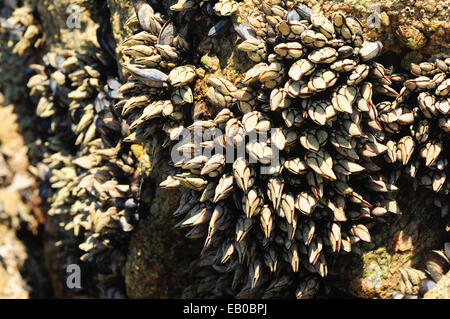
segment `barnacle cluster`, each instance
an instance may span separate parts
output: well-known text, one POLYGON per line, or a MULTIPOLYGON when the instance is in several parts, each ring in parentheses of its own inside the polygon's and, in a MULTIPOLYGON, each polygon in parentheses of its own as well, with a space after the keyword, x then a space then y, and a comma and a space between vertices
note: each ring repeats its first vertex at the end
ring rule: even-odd
POLYGON ((40 201, 34 177, 31 171, 30 160, 27 155, 31 135, 25 135, 22 130, 32 126, 33 110, 23 97, 27 95, 25 84, 27 76, 26 61, 30 61, 32 55, 40 49, 43 43, 43 39, 39 22, 29 8, 19 7, 17 1, 8 1, 0 3, 0 116, 1 120, 0 129, 0 258, 1 262, 0 271, 0 298, 43 298, 48 296, 48 278, 44 276, 45 268, 41 243, 34 240, 39 233, 39 227, 43 220, 43 215, 39 208, 40 201))
MULTIPOLYGON (((9 189, 16 189, 21 190, 23 185, 29 184, 29 176, 26 171, 28 163, 26 156, 26 147, 23 146, 24 141, 17 131, 17 124, 8 116, 13 114, 13 110, 16 106, 13 103, 17 96, 24 92, 22 84, 25 76, 21 73, 11 80, 11 74, 17 74, 18 70, 25 72, 21 67, 25 54, 42 45, 42 38, 40 38, 40 28, 30 9, 18 8, 12 3, 6 6, 0 6, 0 96, 1 117, 4 118, 0 132, 0 184, 3 189, 10 185, 9 189), (16 180, 16 185, 11 184, 16 180)), ((23 222, 23 216, 8 216, 14 229, 18 229, 20 222, 23 222)), ((4 222, 4 215, 0 219, 4 222)), ((27 124, 23 122, 20 124, 27 124)))
MULTIPOLYGON (((214 3, 197 3, 193 1, 179 1, 169 9, 180 12, 168 21, 143 0, 136 3, 135 31, 122 45, 126 59, 123 65, 130 75, 129 80, 120 90, 127 97, 117 105, 130 124, 131 133, 125 140, 157 143, 162 130, 168 135, 159 139, 171 151, 173 169, 160 186, 164 188, 188 187, 174 216, 183 216, 177 228, 191 227, 186 236, 190 238, 204 238, 204 246, 199 258, 192 266, 192 272, 200 277, 198 286, 186 288, 185 296, 281 297, 295 295, 299 298, 313 296, 318 289, 318 278, 327 276, 327 266, 339 252, 358 252, 358 241, 371 242, 371 237, 364 221, 381 219, 386 213, 400 213, 394 194, 401 173, 399 168, 409 164, 411 159, 425 158, 424 174, 433 174, 422 182, 441 195, 449 195, 445 172, 447 161, 444 154, 447 130, 437 130, 429 145, 422 141, 424 150, 415 151, 415 137, 404 135, 404 125, 414 133, 418 130, 417 119, 429 115, 435 123, 431 127, 442 128, 448 120, 447 81, 448 59, 437 59, 432 79, 408 79, 408 75, 393 73, 375 60, 382 50, 381 42, 364 42, 360 22, 337 11, 329 19, 303 6, 290 6, 263 1, 252 1, 253 6, 225 0, 214 3), (214 22, 208 33, 209 38, 232 27, 240 39, 237 49, 244 52, 254 64, 240 81, 205 73, 188 54, 196 42, 187 40, 192 21, 199 20, 195 15, 203 15, 214 22), (198 82, 206 83, 205 99, 200 100, 192 93, 198 82), (205 102, 217 111, 209 116, 196 112, 198 105, 205 102), (424 107, 424 94, 442 96, 442 107, 432 100, 424 107), (226 17, 234 14, 239 15, 232 21, 223 18, 216 23, 214 16, 226 17), (418 98, 418 108, 408 102, 418 98)), ((422 67, 413 65, 413 74, 421 73, 422 67)))
MULTIPOLYGON (((382 125, 385 142, 387 149, 385 160, 389 163, 393 163, 397 168, 396 175, 403 174, 397 170, 405 165, 405 175, 412 179, 413 188, 417 190, 419 185, 432 190, 435 194, 435 205, 440 208, 443 217, 448 216, 449 203, 448 199, 450 183, 447 177, 450 173, 448 163, 448 137, 450 126, 450 99, 449 95, 450 83, 450 57, 435 57, 435 59, 417 64, 411 63, 410 71, 412 75, 404 81, 399 93, 395 92, 395 101, 378 103, 379 118, 382 125)), ((450 225, 447 221, 447 232, 450 225)))
POLYGON ((96 280, 102 294, 112 297, 123 296, 120 278, 127 242, 127 234, 132 230, 135 219, 139 181, 133 177, 135 170, 134 160, 130 150, 122 143, 124 124, 112 109, 113 101, 122 97, 116 92, 120 84, 112 75, 108 75, 106 68, 95 56, 76 54, 69 52, 56 53, 51 52, 44 56, 44 65, 30 65, 36 73, 29 80, 30 95, 36 99, 36 112, 40 119, 40 135, 44 137, 44 141, 36 141, 41 146, 42 160, 37 166, 40 178, 44 181, 43 189, 50 205, 48 216, 60 215, 65 216, 64 230, 72 233, 78 240, 73 240, 72 245, 82 239, 79 247, 84 253, 80 259, 95 265, 96 280))

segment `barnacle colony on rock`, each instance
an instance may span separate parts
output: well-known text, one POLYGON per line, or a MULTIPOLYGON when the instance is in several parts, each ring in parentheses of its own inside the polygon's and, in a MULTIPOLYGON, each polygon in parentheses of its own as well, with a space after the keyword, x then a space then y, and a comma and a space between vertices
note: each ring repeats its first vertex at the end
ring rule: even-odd
POLYGON ((84 240, 78 247, 85 253, 80 260, 91 262, 95 267, 97 275, 95 279, 102 294, 118 297, 123 296, 120 286, 120 272, 125 261, 126 239, 128 233, 132 230, 135 219, 139 181, 133 177, 135 170, 134 160, 128 147, 122 147, 122 131, 128 129, 112 109, 113 101, 122 97, 117 91, 120 85, 114 77, 106 77, 106 67, 95 57, 66 52, 60 54, 48 53, 44 58, 44 65, 31 65, 36 74, 29 79, 30 95, 37 98, 36 112, 41 120, 42 133, 47 135, 42 162, 38 167, 41 179, 50 184, 49 195, 50 208, 48 212, 50 216, 58 215, 71 216, 63 226, 65 230, 73 232, 74 236, 83 236, 84 240))
MULTIPOLYGON (((388 148, 386 161, 394 164, 399 161, 402 167, 406 165, 406 175, 411 178, 415 189, 420 185, 433 190, 437 195, 435 199, 435 205, 440 208, 443 217, 448 215, 449 204, 448 199, 449 189, 448 146, 450 100, 449 95, 449 84, 450 58, 437 58, 432 62, 425 62, 418 64, 411 63, 411 72, 413 77, 405 81, 396 99, 391 102, 384 102, 380 108, 380 118, 385 134, 386 145, 388 148)), ((449 223, 446 228, 449 230, 449 223)))
MULTIPOLYGON (((405 75, 392 73, 374 60, 383 48, 379 42, 364 42, 359 21, 336 11, 329 19, 302 6, 289 7, 255 0, 252 7, 234 1, 221 0, 214 4, 179 1, 169 9, 179 12, 169 21, 145 2, 139 0, 135 5, 137 17, 129 20, 136 32, 122 44, 125 61, 123 65, 131 77, 119 90, 127 97, 116 106, 127 119, 132 133, 125 140, 158 143, 157 137, 161 129, 168 134, 161 143, 171 151, 173 168, 160 186, 164 188, 187 187, 187 191, 174 215, 182 217, 177 228, 191 228, 186 237, 205 239, 199 259, 192 264, 192 272, 199 276, 200 284, 186 289, 184 296, 279 297, 283 296, 312 297, 318 289, 318 278, 327 276, 327 266, 339 252, 358 252, 358 241, 372 241, 364 220, 378 219, 388 213, 400 213, 393 194, 397 189, 395 184, 401 172, 386 161, 407 165, 415 156, 413 136, 402 136, 401 125, 412 125, 411 130, 416 131, 415 120, 427 112, 422 105, 413 109, 406 101, 415 97, 409 91, 437 89, 445 101, 448 91, 446 81, 448 60, 440 59, 436 77, 405 82, 405 75), (237 85, 222 74, 204 74, 188 56, 194 42, 186 40, 195 17, 204 14, 212 20, 235 13, 242 23, 221 19, 209 30, 208 36, 227 31, 231 23, 240 40, 236 47, 255 63, 237 85), (192 94, 199 81, 206 84, 206 102, 217 110, 211 117, 192 117, 189 105, 201 102, 192 94)), ((441 152, 445 130, 421 153, 431 171, 434 191, 445 195, 449 192, 445 173, 446 159, 433 166, 441 152)), ((433 99, 426 108, 435 108, 432 117, 439 118, 440 127, 446 127, 448 108, 437 108, 433 99)))
MULTIPOLYGON (((320 277, 325 279, 338 254, 360 252, 359 242, 371 242, 370 222, 383 221, 387 213, 400 214, 394 193, 401 177, 410 178, 415 188, 423 186, 436 194, 435 204, 448 219, 448 158, 450 57, 440 56, 411 66, 411 74, 395 74, 380 63, 381 43, 364 41, 359 20, 336 12, 327 17, 289 1, 228 0, 210 1, 179 0, 169 2, 136 0, 132 2, 135 12, 123 26, 133 33, 120 44, 121 64, 125 80, 121 86, 103 51, 90 55, 69 51, 47 52, 42 63, 29 65, 34 74, 28 81, 29 92, 36 107, 38 136, 34 146, 40 158, 33 172, 42 179, 41 192, 49 205, 48 218, 61 218, 60 229, 72 233, 58 243, 68 251, 73 245, 83 251, 82 261, 90 262, 102 297, 124 297, 122 271, 129 235, 139 217, 140 185, 145 177, 131 151, 138 143, 151 153, 153 168, 170 154, 171 164, 161 188, 187 188, 174 215, 178 220, 176 228, 188 230, 185 236, 203 241, 203 247, 190 268, 195 283, 185 289, 182 297, 283 297, 312 298, 319 290, 320 277), (216 55, 218 61, 207 61, 216 55)), ((14 51, 24 55, 30 47, 40 47, 42 39, 29 11, 17 15, 26 18, 10 21, 19 36, 14 51)), ((115 53, 102 38, 103 33, 100 29, 98 41, 111 57, 115 53)))

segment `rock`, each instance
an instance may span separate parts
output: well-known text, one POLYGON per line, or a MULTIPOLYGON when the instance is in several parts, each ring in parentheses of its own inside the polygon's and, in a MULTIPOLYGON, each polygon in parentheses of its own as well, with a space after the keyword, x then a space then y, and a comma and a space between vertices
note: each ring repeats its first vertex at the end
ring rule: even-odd
POLYGON ((429 291, 424 295, 424 299, 450 299, 450 272, 448 272, 436 285, 433 289, 429 291))
POLYGON ((390 298, 394 291, 399 290, 400 274, 399 269, 408 266, 419 269, 423 269, 426 254, 443 240, 447 234, 442 225, 442 219, 437 209, 433 207, 429 194, 423 193, 411 198, 406 190, 400 186, 399 203, 402 213, 398 216, 392 216, 386 219, 386 223, 377 225, 370 230, 372 237, 372 243, 362 245, 362 255, 352 254, 339 258, 336 263, 338 278, 335 283, 335 287, 348 291, 357 297, 366 298, 390 298))
POLYGON ((198 247, 173 228, 176 222, 172 215, 177 207, 181 194, 180 190, 163 190, 157 186, 162 180, 162 167, 156 167, 157 173, 152 173, 152 187, 156 187, 149 206, 146 210, 146 215, 140 222, 130 240, 128 256, 123 272, 126 286, 127 296, 131 298, 179 298, 183 289, 189 284, 189 275, 186 270, 191 260, 196 256, 191 253, 199 251, 198 247))

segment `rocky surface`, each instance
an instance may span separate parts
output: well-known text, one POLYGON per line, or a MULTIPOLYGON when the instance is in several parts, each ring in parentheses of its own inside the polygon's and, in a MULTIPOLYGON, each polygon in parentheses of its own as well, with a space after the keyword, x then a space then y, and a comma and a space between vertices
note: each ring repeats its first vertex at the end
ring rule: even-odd
POLYGON ((133 298, 179 298, 184 288, 189 282, 189 274, 186 270, 193 257, 192 252, 199 250, 191 241, 187 242, 182 234, 173 230, 175 222, 171 215, 177 207, 180 196, 180 192, 176 190, 165 191, 158 188, 156 190, 147 215, 141 220, 130 241, 128 257, 124 270, 124 274, 128 297, 133 298))
POLYGON ((436 287, 429 291, 424 295, 424 299, 450 299, 450 272, 448 272, 436 285, 436 287))
POLYGON ((399 203, 402 209, 402 215, 388 218, 385 223, 375 226, 371 229, 372 243, 364 245, 360 255, 353 254, 340 258, 336 264, 336 270, 339 278, 336 282, 336 286, 341 288, 358 297, 367 298, 390 298, 394 291, 399 290, 400 276, 399 268, 410 267, 423 270, 426 254, 431 250, 440 247, 448 235, 443 228, 443 221, 439 213, 432 205, 429 199, 429 194, 423 193, 411 198, 408 192, 401 192, 399 203))

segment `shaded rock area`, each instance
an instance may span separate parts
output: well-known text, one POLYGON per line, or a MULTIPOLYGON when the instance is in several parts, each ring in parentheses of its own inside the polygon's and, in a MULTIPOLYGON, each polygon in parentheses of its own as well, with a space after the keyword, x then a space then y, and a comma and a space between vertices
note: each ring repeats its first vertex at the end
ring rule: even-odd
POLYGON ((425 294, 424 299, 450 299, 450 272, 449 272, 437 283, 435 288, 429 291, 425 294))
MULTIPOLYGON (((26 80, 25 75, 11 76, 15 69, 7 60, 7 53, 2 53, 0 71, 0 88, 4 94, 0 96, 0 195, 0 298, 89 297, 81 291, 77 294, 67 289, 65 282, 65 265, 78 262, 81 253, 77 247, 75 238, 67 236, 60 226, 64 217, 45 216, 45 205, 40 201, 38 191, 39 178, 37 172, 29 167, 33 159, 33 146, 27 147, 34 140, 32 126, 25 118, 16 118, 25 105, 16 102, 24 95, 26 80)), ((428 193, 415 193, 413 197, 410 190, 400 191, 401 216, 388 216, 383 223, 371 227, 372 243, 363 245, 361 253, 340 257, 332 268, 330 288, 347 292, 358 298, 388 298, 398 289, 401 267, 423 268, 424 256, 427 251, 440 247, 448 238, 442 218, 430 201, 428 193)), ((136 146, 134 152, 139 161, 141 174, 145 180, 142 195, 141 219, 132 234, 126 263, 123 271, 127 298, 178 298, 185 287, 189 285, 190 276, 186 270, 194 257, 193 252, 201 251, 201 243, 185 239, 183 234, 173 229, 175 222, 171 213, 177 208, 181 192, 174 190, 162 190, 158 186, 165 176, 163 160, 153 166, 153 153, 146 148, 142 149, 136 146)), ((422 55, 450 52, 449 2, 432 0, 414 1, 369 1, 349 0, 339 1, 290 1, 304 3, 327 14, 337 10, 361 19, 368 39, 382 41, 386 49, 401 55, 417 49, 422 55), (370 27, 379 20, 379 27, 370 27)), ((26 0, 38 15, 46 38, 43 52, 71 49, 86 51, 99 46, 95 35, 105 16, 96 1, 77 1, 83 8, 80 29, 67 28, 68 6, 75 1, 26 0)), ((201 63, 209 73, 238 81, 242 65, 233 52, 226 50, 215 55, 202 54, 201 63)), ((109 16, 118 55, 120 42, 128 36, 129 30, 123 26, 132 11, 126 1, 108 0, 109 16)), ((448 273, 424 298, 449 298, 450 278, 448 273)), ((202 89, 200 85, 195 92, 202 95, 202 89)), ((121 57, 117 55, 119 74, 121 57)))
POLYGON ((179 298, 183 290, 189 283, 189 274, 187 270, 190 262, 195 256, 195 252, 201 249, 200 243, 196 244, 186 240, 182 234, 173 230, 176 221, 172 216, 172 212, 176 210, 181 195, 179 190, 163 190, 156 186, 162 181, 161 169, 157 169, 157 173, 152 174, 152 185, 148 187, 153 189, 153 198, 149 204, 149 208, 133 234, 130 241, 128 257, 123 271, 126 284, 128 297, 133 298, 179 298))
MULTIPOLYGON (((385 223, 375 225, 371 230, 372 238, 372 243, 364 244, 360 255, 352 254, 341 257, 335 264, 338 278, 334 284, 358 297, 367 298, 390 298, 393 292, 399 290, 400 273, 399 269, 405 267, 424 269, 425 255, 431 250, 440 247, 448 237, 443 226, 443 221, 437 209, 433 207, 428 193, 415 194, 412 198, 409 192, 400 191, 399 202, 403 213, 399 216, 392 216, 386 219, 385 223)), ((418 287, 415 288, 417 294, 418 287)))

